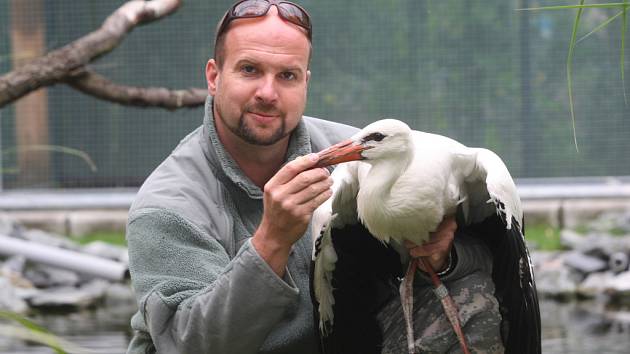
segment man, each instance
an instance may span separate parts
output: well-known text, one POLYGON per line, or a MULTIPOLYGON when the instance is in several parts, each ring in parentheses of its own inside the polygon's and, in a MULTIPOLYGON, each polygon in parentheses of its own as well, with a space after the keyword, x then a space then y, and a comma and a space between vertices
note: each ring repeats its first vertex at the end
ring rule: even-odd
MULTIPOLYGON (((312 245, 307 227, 314 209, 331 196, 331 181, 327 169, 313 168, 318 159, 314 153, 353 134, 357 129, 345 125, 302 116, 306 102, 312 32, 309 15, 296 4, 245 0, 237 3, 226 13, 217 29, 214 58, 207 63, 206 72, 209 93, 203 125, 182 140, 176 149, 148 178, 140 190, 130 210, 127 232, 132 280, 139 303, 139 311, 131 321, 135 331, 128 353, 318 353, 318 344, 313 323, 308 276, 312 245)), ((431 262, 438 271, 446 266, 456 223, 449 218, 435 233, 433 246, 411 247, 415 256, 432 255, 431 262)))

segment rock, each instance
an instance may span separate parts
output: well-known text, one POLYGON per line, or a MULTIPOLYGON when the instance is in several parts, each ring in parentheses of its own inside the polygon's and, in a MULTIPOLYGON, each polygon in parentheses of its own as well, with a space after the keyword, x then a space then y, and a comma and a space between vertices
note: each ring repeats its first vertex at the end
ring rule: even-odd
POLYGON ((0 277, 0 310, 5 310, 21 314, 27 313, 29 309, 28 304, 18 296, 14 287, 10 281, 4 277, 0 277))
POLYGON ((575 272, 564 266, 562 257, 558 257, 549 259, 539 265, 536 269, 535 273, 537 290, 542 295, 546 296, 563 298, 568 297, 573 297, 576 293, 579 276, 575 272))
POLYGON ((67 213, 67 223, 68 229, 67 233, 71 236, 78 237, 94 232, 103 231, 122 231, 124 232, 128 216, 128 211, 126 210, 115 211, 109 210, 80 210, 67 213))
POLYGON ((530 257, 534 268, 537 268, 543 265, 544 263, 553 261, 554 259, 558 257, 558 252, 552 251, 533 251, 530 253, 530 257))
POLYGON ((4 213, 0 213, 0 234, 7 235, 12 235, 15 231, 15 230, 18 226, 14 219, 10 217, 4 213))
POLYGON ((74 242, 63 236, 57 234, 45 232, 40 230, 32 229, 34 230, 27 230, 22 233, 22 238, 26 240, 39 243, 44 245, 56 247, 66 249, 73 250, 77 250, 80 248, 78 244, 74 242))
POLYGON ((626 237, 612 236, 608 234, 600 233, 591 233, 587 235, 580 234, 572 230, 565 229, 560 232, 561 244, 567 248, 585 253, 596 251, 603 252, 607 254, 611 254, 617 252, 630 252, 630 237, 626 237))
POLYGON ((628 303, 628 299, 630 298, 630 270, 616 275, 610 272, 600 272, 589 274, 583 282, 578 287, 578 294, 589 297, 595 297, 602 294, 606 294, 610 298, 612 302, 619 303, 628 303))
POLYGON ((618 217, 617 222, 617 227, 621 230, 625 231, 626 233, 630 234, 630 210, 627 210, 627 211, 623 213, 618 217))
POLYGON ((51 288, 40 292, 32 297, 28 301, 32 307, 55 308, 71 308, 71 309, 92 307, 103 300, 107 288, 110 284, 106 281, 100 280, 95 280, 77 289, 73 287, 61 287, 51 288))
POLYGON ((609 264, 609 268, 613 273, 617 274, 625 271, 629 269, 630 259, 627 253, 621 252, 617 252, 610 255, 608 263, 609 264))
POLYGON ((585 225, 591 230, 603 233, 608 233, 613 232, 620 233, 626 233, 630 234, 630 211, 626 210, 625 212, 616 212, 612 211, 603 213, 596 219, 585 225))
POLYGON ((38 288, 44 288, 60 286, 68 286, 73 287, 79 284, 80 278, 78 274, 72 271, 64 269, 40 265, 36 265, 25 272, 25 276, 38 288))
POLYGON ((93 241, 82 247, 82 252, 96 256, 113 260, 121 262, 128 264, 128 253, 125 247, 118 246, 110 244, 100 241, 93 241))
POLYGON ((60 287, 58 288, 50 288, 39 293, 28 299, 30 306, 35 307, 63 307, 82 308, 94 305, 98 299, 95 298, 89 294, 72 287, 60 287))
POLYGON ((580 250, 584 248, 587 243, 586 237, 583 235, 578 233, 573 230, 568 229, 564 229, 560 231, 560 242, 563 247, 574 250, 580 250))
POLYGON ((15 210, 5 213, 12 219, 17 221, 26 228, 33 229, 44 230, 51 233, 66 234, 67 232, 67 219, 66 217, 67 211, 37 210, 15 210))
POLYGON ((34 287, 30 288, 27 288, 15 287, 15 292, 18 297, 23 300, 24 300, 27 304, 29 299, 37 295, 41 290, 34 287))
POLYGON ((23 275, 26 262, 26 258, 22 255, 16 255, 11 257, 1 265, 0 270, 0 276, 4 277, 11 282, 11 284, 17 287, 28 288, 32 288, 33 284, 23 275))
POLYGON ((15 255, 8 258, 2 265, 0 269, 3 273, 13 273, 22 274, 24 270, 26 262, 26 258, 22 255, 15 255))
POLYGON ((114 283, 107 287, 105 294, 105 301, 108 306, 117 305, 128 305, 130 304, 135 305, 136 299, 133 291, 129 284, 124 284, 118 283, 114 283))
POLYGON ((563 258, 564 264, 584 274, 587 274, 600 271, 606 270, 608 266, 607 262, 601 259, 587 255, 583 253, 577 252, 570 252, 565 254, 563 258))
POLYGON ((107 291, 112 285, 109 281, 101 279, 94 279, 81 286, 80 289, 97 297, 103 297, 106 295, 107 291))
POLYGON ((630 296, 630 271, 626 271, 619 274, 613 277, 610 281, 608 285, 608 290, 613 291, 618 294, 624 296, 630 296))
POLYGON ((569 228, 574 228, 588 226, 590 220, 601 218, 599 217, 607 218, 607 216, 601 216, 609 213, 625 213, 628 209, 628 202, 624 199, 617 200, 608 198, 610 199, 575 199, 565 200, 562 207, 563 213, 563 226, 569 228))
POLYGON ((596 297, 600 294, 604 293, 607 288, 609 283, 614 277, 614 275, 608 272, 598 272, 589 274, 578 286, 577 289, 578 294, 583 296, 592 298, 596 297))

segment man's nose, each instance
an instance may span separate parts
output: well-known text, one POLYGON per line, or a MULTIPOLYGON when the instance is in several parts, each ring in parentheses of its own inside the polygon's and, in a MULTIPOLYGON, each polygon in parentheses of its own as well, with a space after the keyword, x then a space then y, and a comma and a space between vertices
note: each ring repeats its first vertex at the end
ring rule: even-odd
POLYGON ((275 102, 278 98, 278 93, 276 87, 275 77, 271 75, 265 75, 260 82, 256 94, 256 100, 266 103, 271 103, 275 102))

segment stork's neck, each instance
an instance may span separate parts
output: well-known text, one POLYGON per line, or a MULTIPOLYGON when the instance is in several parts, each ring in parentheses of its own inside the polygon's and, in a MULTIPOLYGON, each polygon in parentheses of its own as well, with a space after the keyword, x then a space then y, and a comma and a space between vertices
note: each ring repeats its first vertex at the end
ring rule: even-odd
POLYGON ((411 153, 405 154, 401 154, 399 158, 391 158, 374 161, 365 181, 362 182, 361 191, 370 196, 370 200, 386 202, 394 186, 401 176, 405 174, 410 163, 413 157, 411 153))

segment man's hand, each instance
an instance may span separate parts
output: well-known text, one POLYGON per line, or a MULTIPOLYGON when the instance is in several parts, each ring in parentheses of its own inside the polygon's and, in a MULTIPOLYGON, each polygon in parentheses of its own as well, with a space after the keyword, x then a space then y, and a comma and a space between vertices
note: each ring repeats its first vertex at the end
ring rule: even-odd
MULTIPOLYGON (((404 246, 408 249, 411 256, 415 258, 420 257, 427 257, 427 259, 435 271, 439 272, 445 269, 447 266, 448 257, 453 243, 455 232, 457 229, 457 224, 454 216, 447 216, 442 221, 435 232, 431 233, 429 241, 420 246, 414 244, 408 241, 405 241, 404 246)), ((417 264, 420 269, 426 272, 422 263, 421 262, 417 264)))
POLYGON ((320 158, 315 154, 310 154, 298 158, 288 163, 282 168, 265 184, 263 202, 264 210, 261 222, 253 236, 252 243, 259 253, 278 275, 283 276, 291 247, 305 232, 315 209, 332 195, 332 180, 328 171, 324 168, 313 168, 320 158))

